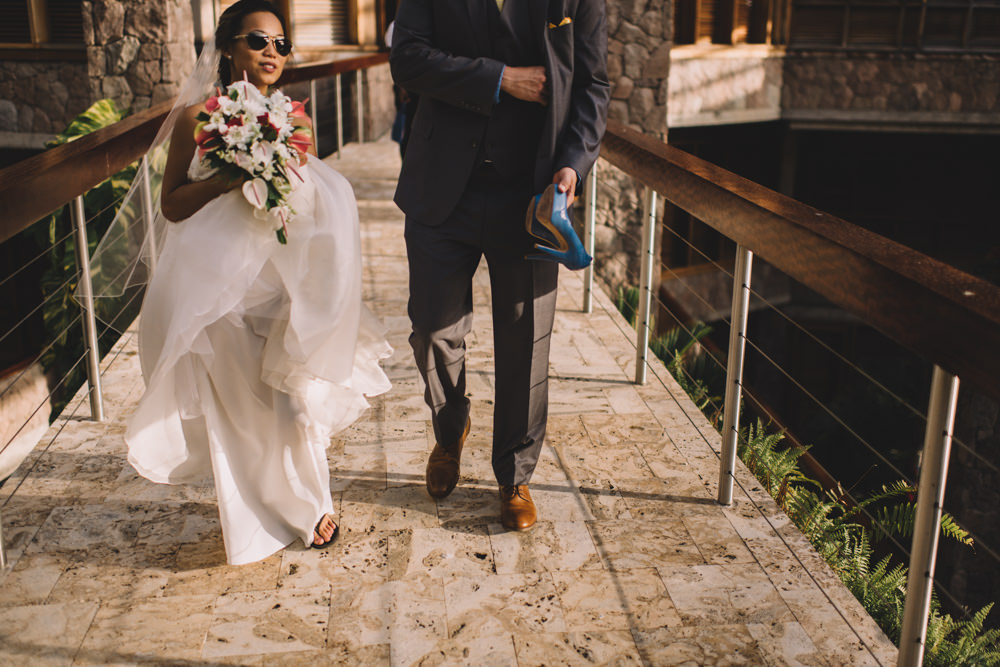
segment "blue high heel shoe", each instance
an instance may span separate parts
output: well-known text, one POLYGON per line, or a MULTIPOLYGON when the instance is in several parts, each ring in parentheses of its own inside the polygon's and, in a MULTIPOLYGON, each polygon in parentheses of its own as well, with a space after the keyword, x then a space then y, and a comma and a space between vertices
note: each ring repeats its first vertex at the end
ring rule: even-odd
POLYGON ((533 245, 541 253, 527 255, 525 259, 530 259, 560 262, 572 270, 584 269, 591 264, 592 258, 585 250, 570 221, 567 209, 567 193, 559 192, 555 184, 549 184, 542 193, 533 197, 527 211, 525 224, 527 232, 538 241, 533 245))

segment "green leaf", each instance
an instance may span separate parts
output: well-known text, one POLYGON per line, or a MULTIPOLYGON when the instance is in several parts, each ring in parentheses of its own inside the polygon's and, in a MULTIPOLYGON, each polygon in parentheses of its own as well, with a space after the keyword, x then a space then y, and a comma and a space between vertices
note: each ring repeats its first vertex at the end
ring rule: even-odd
POLYGON ((120 110, 112 99, 104 99, 96 102, 85 111, 76 117, 66 128, 53 139, 46 143, 46 147, 49 148, 71 142, 96 130, 106 127, 123 119, 127 115, 127 110, 120 110))

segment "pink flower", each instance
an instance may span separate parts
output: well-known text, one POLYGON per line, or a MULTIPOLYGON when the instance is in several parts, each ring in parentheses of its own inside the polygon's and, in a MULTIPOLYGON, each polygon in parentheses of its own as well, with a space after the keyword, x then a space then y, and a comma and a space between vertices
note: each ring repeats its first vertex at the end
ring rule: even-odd
POLYGON ((291 135, 289 141, 292 146, 301 153, 308 152, 313 143, 311 127, 306 126, 296 126, 291 135))
POLYGON ((301 118, 307 118, 308 116, 305 110, 305 106, 308 101, 308 97, 306 100, 300 102, 298 101, 294 101, 291 103, 292 109, 289 115, 292 117, 301 118))
POLYGON ((206 130, 207 121, 203 121, 196 126, 194 134, 194 138, 202 156, 206 153, 211 151, 221 146, 222 142, 218 132, 213 130, 206 130))

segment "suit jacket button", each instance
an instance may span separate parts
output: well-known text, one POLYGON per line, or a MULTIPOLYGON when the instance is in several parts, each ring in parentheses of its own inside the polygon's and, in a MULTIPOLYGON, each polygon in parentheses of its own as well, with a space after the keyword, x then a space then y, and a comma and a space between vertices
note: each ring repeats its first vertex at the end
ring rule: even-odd
POLYGON ((476 141, 472 141, 471 144, 472 148, 477 148, 478 146, 478 142, 476 141))

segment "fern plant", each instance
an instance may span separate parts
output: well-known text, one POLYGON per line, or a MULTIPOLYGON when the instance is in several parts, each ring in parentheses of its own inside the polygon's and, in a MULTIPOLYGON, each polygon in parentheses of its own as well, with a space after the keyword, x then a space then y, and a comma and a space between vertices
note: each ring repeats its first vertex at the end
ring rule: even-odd
POLYGON ((780 506, 785 509, 793 485, 815 484, 799 470, 798 461, 808 448, 791 447, 779 449, 778 445, 784 438, 782 432, 768 433, 759 418, 755 422, 739 432, 738 455, 747 467, 764 486, 780 506))
POLYGON ((936 599, 932 599, 932 611, 929 619, 925 647, 924 665, 936 667, 951 667, 957 665, 986 667, 1000 665, 1000 629, 983 630, 984 623, 993 606, 992 602, 985 606, 965 621, 957 621, 949 615, 941 615, 937 608, 936 599))
MULTIPOLYGON (((873 535, 876 542, 893 535, 907 538, 912 537, 916 518, 916 503, 911 500, 878 507, 873 514, 873 535)), ((943 511, 941 519, 941 528, 942 534, 967 546, 973 546, 973 540, 969 533, 959 526, 951 514, 943 511)), ((897 481, 898 488, 893 494, 913 498, 916 493, 916 487, 901 481, 897 481)))

